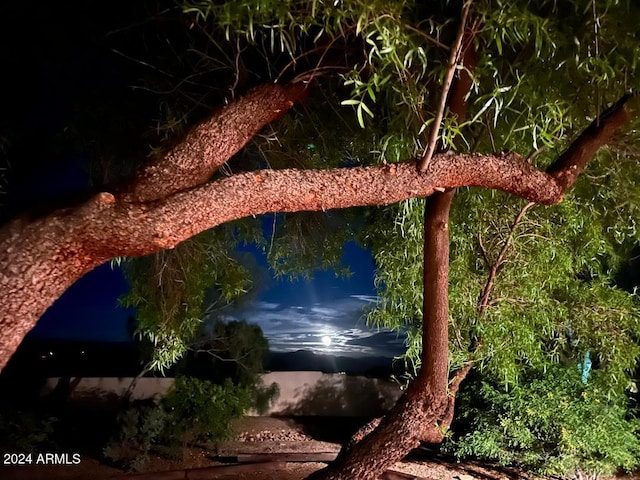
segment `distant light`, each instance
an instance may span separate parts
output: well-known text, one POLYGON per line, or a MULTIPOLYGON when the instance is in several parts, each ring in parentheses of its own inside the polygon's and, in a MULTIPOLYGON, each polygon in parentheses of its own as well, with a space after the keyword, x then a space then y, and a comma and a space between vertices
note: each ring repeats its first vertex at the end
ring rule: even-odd
POLYGON ((321 340, 322 344, 326 347, 328 347, 331 345, 332 341, 331 337, 326 335, 321 338, 321 340))

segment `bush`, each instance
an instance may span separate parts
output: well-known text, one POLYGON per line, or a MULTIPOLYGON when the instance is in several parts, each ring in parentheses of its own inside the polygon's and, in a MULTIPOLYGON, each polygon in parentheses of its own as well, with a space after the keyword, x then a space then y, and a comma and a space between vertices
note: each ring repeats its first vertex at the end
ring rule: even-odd
POLYGON ((6 408, 0 415, 0 448, 5 452, 19 452, 23 453, 32 452, 50 446, 52 436, 58 420, 57 418, 31 410, 22 410, 10 408, 6 408))
POLYGON ((167 415, 167 419, 163 435, 169 442, 180 441, 184 446, 198 442, 223 440, 230 437, 232 432, 231 423, 232 419, 241 417, 252 405, 254 392, 250 387, 234 385, 228 378, 221 386, 210 382, 188 377, 177 377, 170 393, 160 402, 167 415))
POLYGON ((121 467, 128 470, 139 471, 144 469, 148 460, 151 447, 159 437, 165 427, 166 417, 165 411, 155 403, 146 401, 133 403, 117 417, 117 432, 115 436, 103 450, 103 455, 121 467))
POLYGON ((461 394, 459 408, 465 428, 454 436, 446 448, 454 451, 458 457, 472 456, 491 460, 503 465, 517 465, 542 475, 602 474, 615 472, 619 467, 629 470, 640 465, 640 421, 630 415, 625 396, 612 396, 598 388, 595 382, 583 384, 579 369, 554 366, 545 373, 538 372, 529 375, 525 382, 508 392, 496 384, 485 380, 472 381, 461 394))
POLYGON ((135 402, 117 417, 117 433, 103 450, 104 456, 123 468, 136 471, 143 470, 148 460, 150 450, 153 445, 161 443, 168 446, 173 453, 199 442, 219 441, 229 438, 232 433, 231 421, 242 416, 248 409, 259 403, 266 404, 277 392, 276 386, 267 387, 253 386, 238 386, 228 379, 221 385, 191 377, 177 377, 171 390, 159 403, 151 402, 135 402))

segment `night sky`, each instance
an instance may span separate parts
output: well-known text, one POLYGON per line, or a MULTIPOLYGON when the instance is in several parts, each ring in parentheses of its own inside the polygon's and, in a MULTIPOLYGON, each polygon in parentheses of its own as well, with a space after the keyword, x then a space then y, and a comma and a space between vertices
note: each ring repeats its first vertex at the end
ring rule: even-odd
MULTIPOLYGON (((303 349, 318 353, 349 356, 383 356, 392 357, 403 353, 403 339, 392 332, 366 327, 365 318, 367 309, 375 304, 376 296, 373 284, 374 266, 371 253, 351 242, 345 245, 343 261, 353 273, 349 278, 337 277, 333 271, 316 271, 312 280, 274 278, 268 268, 265 256, 256 248, 243 249, 255 256, 259 268, 257 288, 249 300, 226 310, 222 318, 229 320, 245 320, 260 326, 268 340, 272 351, 289 352, 303 349)), ((121 271, 106 264, 86 275, 69 289, 44 315, 30 334, 33 338, 44 339, 110 342, 132 342, 132 328, 136 310, 120 307, 118 297, 127 292, 128 285, 121 271)))
MULTIPOLYGON (((334 271, 316 271, 313 280, 307 281, 303 279, 293 282, 281 279, 272 279, 251 302, 225 312, 228 319, 243 319, 259 324, 269 341, 273 351, 290 351, 304 349, 322 353, 352 356, 371 355, 394 356, 404 352, 403 339, 391 332, 368 328, 365 322, 366 310, 374 305, 377 299, 373 284, 374 264, 370 253, 350 241, 343 249, 343 260, 354 274, 347 278, 336 278, 334 271)), ((258 259, 261 266, 266 269, 266 259, 262 255, 258 259)))
POLYGON ((135 310, 122 308, 118 302, 119 296, 127 292, 128 284, 122 272, 118 268, 113 269, 109 264, 105 264, 88 273, 78 281, 46 311, 30 334, 33 338, 46 339, 115 342, 133 341, 129 319, 135 315, 135 310))

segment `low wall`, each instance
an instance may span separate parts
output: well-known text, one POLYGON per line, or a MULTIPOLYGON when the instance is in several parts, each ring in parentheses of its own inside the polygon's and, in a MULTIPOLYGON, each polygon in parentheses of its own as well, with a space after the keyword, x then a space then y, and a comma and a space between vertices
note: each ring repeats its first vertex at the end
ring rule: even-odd
MULTIPOLYGON (((41 391, 42 395, 52 394, 68 397, 71 401, 86 400, 96 400, 123 397, 130 387, 134 379, 133 377, 50 377, 46 382, 41 391)), ((134 400, 139 400, 163 397, 175 382, 173 378, 149 378, 139 378, 132 391, 130 398, 134 400)))
MULTIPOLYGON (((396 383, 383 380, 340 374, 327 374, 320 372, 272 372, 261 376, 264 385, 278 384, 279 395, 266 414, 271 415, 304 416, 379 416, 390 409, 402 392, 396 383)), ((48 379, 42 391, 43 395, 54 394, 63 395, 71 401, 96 401, 120 398, 127 392, 134 378, 126 377, 105 378, 97 377, 55 377, 48 379)), ((163 397, 173 385, 173 378, 139 378, 131 394, 131 398, 136 400, 163 397)))
POLYGON ((269 410, 269 415, 318 416, 378 416, 389 410, 395 403, 401 392, 399 386, 392 382, 378 379, 340 374, 327 374, 320 372, 272 372, 262 376, 262 381, 266 386, 276 382, 280 391, 280 395, 269 410))

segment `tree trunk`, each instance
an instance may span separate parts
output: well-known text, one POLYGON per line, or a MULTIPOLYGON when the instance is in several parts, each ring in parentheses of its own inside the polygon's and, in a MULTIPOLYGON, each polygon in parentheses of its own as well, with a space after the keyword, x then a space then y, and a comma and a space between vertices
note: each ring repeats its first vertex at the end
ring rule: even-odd
POLYGON ((423 324, 423 333, 422 340, 423 348, 421 369, 425 371, 426 381, 430 390, 436 394, 437 398, 446 398, 449 365, 448 334, 449 315, 448 300, 449 258, 449 213, 455 190, 442 193, 437 193, 427 199, 425 207, 424 238, 423 324))
MULTIPOLYGON (((391 465, 403 458, 422 441, 437 443, 441 441, 452 420, 455 392, 448 392, 448 280, 449 258, 449 231, 448 226, 449 212, 454 191, 431 195, 426 201, 425 215, 424 284, 424 306, 422 366, 417 376, 387 416, 382 419, 377 427, 358 443, 344 450, 328 468, 312 474, 308 479, 319 480, 349 480, 376 479, 391 465)), ((455 390, 461 379, 457 379, 455 390)))
MULTIPOLYGON (((359 443, 349 444, 334 465, 312 477, 319 479, 377 479, 387 467, 403 458, 422 441, 440 444, 453 419, 456 394, 460 383, 471 369, 471 364, 467 365, 454 376, 449 389, 449 347, 448 343, 449 311, 448 283, 449 279, 449 215, 455 189, 442 192, 438 191, 426 199, 424 218, 422 351, 420 371, 405 393, 386 417, 373 422, 362 430, 363 439, 359 443)), ((465 28, 469 4, 464 9, 456 40, 457 48, 452 47, 449 72, 452 76, 459 62, 465 67, 455 80, 449 96, 449 85, 445 82, 442 93, 440 114, 444 111, 445 102, 449 103, 449 114, 462 124, 466 113, 466 96, 472 85, 471 72, 476 65, 475 50, 473 46, 473 32, 465 28)), ((427 148, 419 164, 420 171, 428 171, 436 144, 441 119, 435 119, 427 148)))

